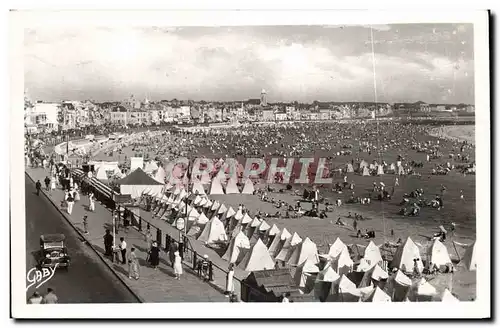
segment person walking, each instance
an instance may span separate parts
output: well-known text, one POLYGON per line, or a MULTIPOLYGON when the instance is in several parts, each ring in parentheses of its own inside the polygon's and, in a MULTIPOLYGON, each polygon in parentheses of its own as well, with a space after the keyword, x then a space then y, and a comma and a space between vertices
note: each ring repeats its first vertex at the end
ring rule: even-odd
POLYGON ((175 254, 178 250, 178 247, 176 243, 174 242, 171 243, 169 250, 169 259, 171 263, 171 267, 173 268, 174 267, 175 259, 175 254))
POLYGON ((50 184, 51 180, 47 175, 46 178, 44 180, 45 185, 46 189, 46 191, 49 191, 50 189, 50 184))
POLYGON ((148 255, 149 262, 152 267, 156 270, 159 264, 159 256, 160 250, 156 241, 154 242, 153 242, 151 247, 150 248, 148 255))
POLYGON ((182 269, 182 260, 178 251, 177 250, 174 254, 175 258, 174 263, 174 272, 176 277, 175 278, 176 280, 180 280, 180 276, 181 276, 183 272, 182 269))
POLYGON ((113 241, 114 243, 113 237, 110 232, 111 231, 107 229, 104 236, 103 236, 105 251, 105 255, 107 256, 111 256, 112 254, 112 249, 113 241))
POLYGON ((226 297, 229 297, 234 291, 234 285, 233 281, 234 273, 234 264, 232 263, 230 263, 228 272, 227 276, 226 285, 226 289, 225 293, 226 297))
POLYGON ((42 186, 40 181, 38 179, 36 183, 35 182, 36 192, 37 196, 39 196, 40 190, 42 186))
POLYGON ((122 257, 122 264, 126 264, 126 259, 127 243, 125 241, 123 237, 121 237, 120 240, 120 249, 122 257))
POLYGON ((41 304, 43 300, 43 298, 39 293, 35 291, 33 295, 28 299, 28 304, 41 304))
POLYGON ((50 186, 51 190, 55 190, 56 188, 56 180, 55 176, 52 176, 51 180, 51 184, 50 186))
POLYGON ((85 234, 89 234, 88 229, 88 217, 89 216, 85 215, 83 217, 83 222, 84 232, 85 234))
POLYGON ((68 193, 67 202, 67 212, 70 216, 72 213, 72 212, 74 204, 74 198, 72 192, 70 192, 68 193))
POLYGON ((58 303, 58 299, 52 288, 48 288, 47 290, 47 294, 43 297, 42 304, 56 304, 58 303))
POLYGON ((135 248, 132 247, 129 254, 128 258, 129 272, 129 279, 132 279, 132 275, 135 280, 139 280, 139 266, 138 259, 135 253, 135 248))
POLYGON ((146 247, 151 248, 153 244, 153 237, 150 230, 148 229, 145 234, 145 241, 146 241, 148 246, 146 247))
POLYGON ((89 195, 89 208, 88 206, 89 211, 94 212, 95 210, 95 201, 93 192, 90 192, 89 195))

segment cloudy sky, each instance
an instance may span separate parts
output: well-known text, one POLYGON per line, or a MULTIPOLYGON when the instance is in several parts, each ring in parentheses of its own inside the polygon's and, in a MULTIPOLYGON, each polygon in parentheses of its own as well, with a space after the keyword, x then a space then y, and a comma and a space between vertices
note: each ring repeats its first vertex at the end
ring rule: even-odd
POLYGON ((371 30, 369 26, 189 27, 177 28, 155 27, 114 28, 94 27, 60 29, 44 28, 26 30, 24 43, 25 87, 33 100, 57 101, 64 99, 78 100, 91 99, 102 101, 122 100, 132 94, 139 98, 159 99, 228 100, 240 100, 258 97, 262 88, 267 90, 269 101, 375 101, 374 70, 378 101, 389 102, 425 101, 431 103, 474 103, 474 62, 472 25, 438 24, 374 25, 373 28, 374 53, 372 53, 371 30))

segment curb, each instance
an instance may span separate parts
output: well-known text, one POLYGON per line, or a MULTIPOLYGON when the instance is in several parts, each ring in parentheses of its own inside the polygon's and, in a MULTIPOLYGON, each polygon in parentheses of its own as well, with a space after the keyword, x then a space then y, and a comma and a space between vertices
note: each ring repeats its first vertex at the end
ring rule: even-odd
MULTIPOLYGON (((145 303, 147 302, 130 288, 125 281, 112 267, 104 257, 101 253, 94 248, 89 240, 76 227, 56 203, 46 194, 45 190, 41 189, 42 193, 57 210, 64 218, 76 232, 80 237, 97 255, 106 266, 118 279, 133 296, 137 299, 139 303, 145 303)), ((25 171, 25 175, 34 183, 33 178, 29 174, 29 173, 25 171)))

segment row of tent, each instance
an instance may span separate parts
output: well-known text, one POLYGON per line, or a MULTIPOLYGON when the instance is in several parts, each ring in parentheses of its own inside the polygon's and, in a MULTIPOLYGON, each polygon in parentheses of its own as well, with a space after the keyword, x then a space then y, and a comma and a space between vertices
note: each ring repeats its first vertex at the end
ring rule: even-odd
MULTIPOLYGON (((384 169, 386 165, 378 164, 369 164, 363 160, 359 165, 357 172, 363 176, 370 176, 372 172, 376 172, 376 175, 383 175, 387 172, 389 173, 401 175, 406 173, 405 172, 403 167, 398 161, 398 165, 393 163, 389 165, 387 169, 384 169)), ((352 163, 346 163, 346 173, 354 173, 355 171, 352 163)))

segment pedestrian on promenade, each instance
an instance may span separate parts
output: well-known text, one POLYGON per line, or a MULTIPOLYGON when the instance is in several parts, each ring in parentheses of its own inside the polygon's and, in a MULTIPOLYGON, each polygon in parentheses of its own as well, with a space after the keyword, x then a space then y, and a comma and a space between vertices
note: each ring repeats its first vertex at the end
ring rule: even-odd
POLYGON ((47 192, 48 191, 50 190, 50 183, 51 181, 49 177, 47 175, 44 181, 47 192))
POLYGON ((228 272, 227 277, 226 285, 226 289, 225 293, 226 297, 229 297, 234 291, 233 276, 234 278, 234 264, 232 263, 230 263, 228 272))
POLYGON ((38 197, 39 195, 39 193, 42 186, 39 180, 38 179, 35 185, 36 189, 36 193, 38 197))
POLYGON ((113 237, 110 232, 111 231, 107 229, 104 236, 103 237, 104 241, 105 253, 106 256, 110 256, 114 254, 112 254, 112 249, 113 241, 114 243, 113 237))
POLYGON ((85 215, 83 217, 83 222, 84 232, 85 234, 89 234, 88 229, 88 217, 89 216, 85 215))
POLYGON ((137 281, 139 278, 139 265, 137 257, 135 253, 135 248, 132 247, 129 254, 128 258, 129 270, 129 279, 132 279, 132 275, 137 281))
POLYGON ((41 304, 43 299, 43 298, 39 293, 35 291, 33 295, 28 299, 28 304, 41 304))
POLYGON ((51 190, 55 190, 56 188, 56 180, 55 176, 52 176, 51 181, 51 190))
POLYGON ((43 297, 42 304, 56 304, 58 303, 58 299, 52 288, 48 288, 47 290, 47 294, 43 297))
POLYGON ((182 269, 182 260, 178 251, 177 250, 174 254, 175 258, 174 263, 174 272, 176 277, 175 278, 176 280, 180 280, 180 278, 183 272, 182 269))
POLYGON ((150 230, 148 229, 145 234, 145 240, 147 243, 147 245, 148 249, 152 247, 153 243, 153 237, 150 230))
POLYGON ((154 242, 153 242, 148 254, 149 263, 150 263, 152 267, 156 270, 159 264, 159 256, 160 250, 156 241, 154 242))
POLYGON ((120 240, 120 249, 122 256, 122 264, 126 264, 126 258, 127 244, 124 239, 124 237, 121 237, 120 240))
POLYGON ((74 204, 74 200, 73 195, 70 191, 68 194, 67 203, 67 212, 70 216, 72 213, 73 208, 74 204))
POLYGON ((93 192, 90 192, 89 197, 89 208, 88 206, 89 211, 94 212, 95 210, 95 201, 93 192))
POLYGON ((172 268, 174 267, 175 259, 175 254, 178 250, 178 247, 176 243, 174 242, 173 241, 169 249, 169 259, 171 263, 172 268))

